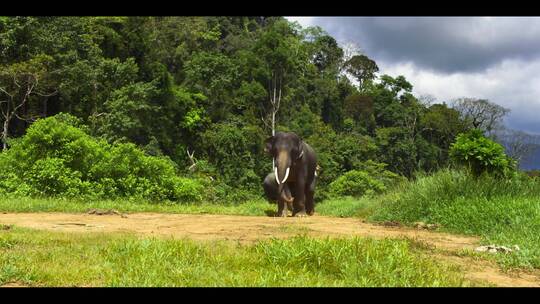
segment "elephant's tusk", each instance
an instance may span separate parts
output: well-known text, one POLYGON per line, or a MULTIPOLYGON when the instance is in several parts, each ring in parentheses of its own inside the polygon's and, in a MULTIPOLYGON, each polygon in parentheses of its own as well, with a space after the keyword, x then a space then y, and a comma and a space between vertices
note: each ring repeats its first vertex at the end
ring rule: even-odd
POLYGON ((290 168, 289 166, 286 170, 286 173, 284 178, 282 182, 283 183, 285 183, 289 175, 290 168))
POLYGON ((280 184, 280 182, 278 178, 278 171, 277 167, 274 167, 275 178, 278 185, 280 184))

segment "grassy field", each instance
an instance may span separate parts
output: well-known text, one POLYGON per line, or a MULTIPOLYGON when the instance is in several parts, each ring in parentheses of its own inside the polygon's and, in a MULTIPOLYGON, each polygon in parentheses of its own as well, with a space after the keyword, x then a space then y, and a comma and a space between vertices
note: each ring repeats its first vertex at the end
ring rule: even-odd
MULTIPOLYGON (((86 212, 90 209, 112 209, 122 212, 151 212, 197 214, 219 214, 242 215, 264 216, 273 215, 276 211, 278 205, 269 203, 263 199, 244 202, 237 204, 229 204, 225 205, 217 204, 182 204, 167 202, 154 202, 135 200, 90 200, 55 198, 31 198, 27 197, 15 198, 9 198, 5 197, 0 199, 0 212, 66 212, 77 213, 86 212)), ((368 214, 374 206, 373 200, 366 198, 357 199, 353 198, 339 198, 325 201, 323 203, 317 204, 316 209, 317 214, 328 216, 346 217, 355 216, 363 216, 368 214)))
POLYGON ((136 200, 122 199, 110 200, 90 200, 59 198, 38 198, 22 197, 20 198, 0 198, 0 211, 7 212, 68 212, 75 213, 86 212, 90 209, 112 209, 122 212, 151 212, 174 213, 199 214, 201 213, 220 214, 249 215, 266 215, 276 210, 276 205, 270 204, 264 200, 249 201, 233 205, 209 204, 181 204, 169 202, 155 202, 136 200))
MULTIPOLYGON (((453 233, 481 236, 482 243, 509 246, 518 245, 520 250, 511 254, 496 255, 496 259, 503 267, 540 268, 540 192, 540 181, 523 177, 502 180, 487 176, 476 179, 462 172, 450 170, 444 170, 429 176, 422 176, 415 180, 405 184, 391 192, 375 197, 330 199, 316 205, 316 211, 319 215, 343 217, 361 217, 373 221, 397 221, 406 225, 419 221, 438 224, 441 230, 453 233)), ((276 206, 261 199, 233 205, 203 204, 186 204, 157 203, 126 200, 102 201, 87 201, 67 199, 0 198, 0 211, 7 212, 85 212, 91 208, 106 209, 114 209, 123 212, 163 212, 197 214, 204 213, 219 214, 268 216, 275 212, 276 206)))
POLYGON ((250 245, 241 245, 230 242, 197 242, 185 240, 157 239, 145 239, 119 234, 84 234, 35 231, 16 227, 10 230, 0 231, 0 285, 12 282, 33 286, 468 286, 472 284, 464 279, 458 268, 440 263, 421 254, 422 246, 405 240, 376 240, 359 238, 345 239, 317 239, 301 236, 286 240, 269 240, 250 245))
POLYGON ((507 255, 497 255, 498 260, 503 266, 530 268, 540 268, 540 181, 527 178, 516 178, 508 180, 500 180, 489 177, 475 179, 468 175, 461 172, 446 170, 430 176, 421 177, 415 181, 410 183, 395 193, 377 198, 379 206, 373 210, 370 220, 377 221, 390 220, 410 224, 416 221, 439 224, 443 230, 450 232, 482 236, 482 243, 509 246, 518 245, 521 250, 507 255))

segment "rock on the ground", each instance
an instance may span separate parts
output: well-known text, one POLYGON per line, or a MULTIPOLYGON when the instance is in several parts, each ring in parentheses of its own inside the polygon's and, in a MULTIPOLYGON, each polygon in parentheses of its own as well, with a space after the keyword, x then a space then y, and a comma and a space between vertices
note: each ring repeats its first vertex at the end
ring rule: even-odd
POLYGON ((414 225, 414 227, 420 229, 424 229, 433 230, 439 227, 439 225, 435 224, 427 224, 423 222, 415 222, 414 225))
POLYGON ((519 251, 520 249, 518 245, 515 245, 510 248, 505 246, 491 245, 486 245, 484 246, 480 246, 475 249, 476 251, 481 252, 497 253, 500 252, 506 253, 510 253, 514 251, 519 251))

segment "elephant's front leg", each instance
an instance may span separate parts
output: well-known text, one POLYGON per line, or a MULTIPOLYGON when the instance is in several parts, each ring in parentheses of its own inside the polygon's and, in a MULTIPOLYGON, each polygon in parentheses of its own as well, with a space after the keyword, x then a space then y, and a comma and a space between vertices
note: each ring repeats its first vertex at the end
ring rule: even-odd
POLYGON ((280 198, 278 201, 278 207, 277 216, 280 217, 287 217, 288 215, 287 202, 280 198))
POLYGON ((303 182, 301 181, 299 182, 298 182, 296 186, 297 186, 296 196, 294 197, 293 208, 293 216, 298 217, 305 217, 307 216, 305 203, 305 193, 303 190, 305 186, 303 182))
POLYGON ((290 187, 286 184, 285 184, 282 191, 279 195, 278 202, 278 211, 277 216, 283 217, 287 217, 288 215, 288 210, 292 210, 292 204, 294 199, 291 194, 290 187))

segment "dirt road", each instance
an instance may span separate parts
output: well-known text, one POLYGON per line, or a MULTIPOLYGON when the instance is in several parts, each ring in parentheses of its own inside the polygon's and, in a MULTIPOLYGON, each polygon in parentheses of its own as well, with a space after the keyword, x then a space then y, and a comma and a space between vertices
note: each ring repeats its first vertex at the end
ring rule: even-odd
POLYGON ((540 273, 502 273, 494 263, 469 257, 457 256, 455 253, 462 249, 474 249, 478 244, 478 238, 461 236, 403 227, 389 227, 365 223, 360 219, 317 216, 305 218, 281 218, 254 216, 209 215, 166 214, 158 213, 134 213, 123 216, 119 215, 72 214, 66 213, 0 213, 0 224, 14 225, 22 227, 67 232, 114 232, 133 233, 144 236, 158 236, 178 238, 188 238, 201 241, 210 240, 226 240, 247 243, 269 238, 285 238, 300 234, 305 234, 316 237, 329 236, 336 237, 359 236, 378 238, 406 238, 419 241, 440 250, 436 254, 438 259, 443 259, 447 262, 461 264, 467 278, 475 280, 486 280, 498 286, 540 286, 540 273))

